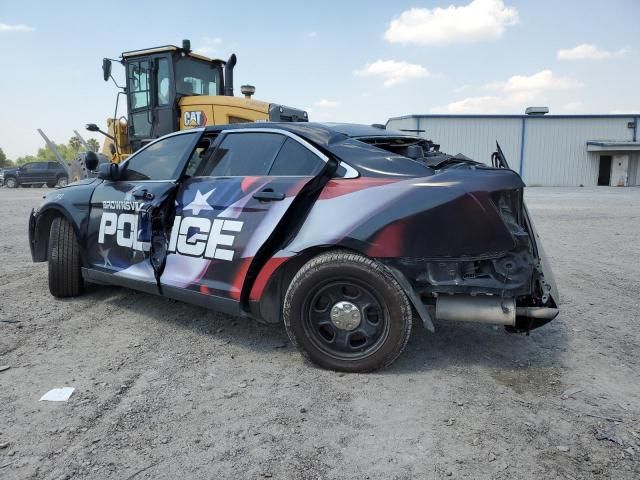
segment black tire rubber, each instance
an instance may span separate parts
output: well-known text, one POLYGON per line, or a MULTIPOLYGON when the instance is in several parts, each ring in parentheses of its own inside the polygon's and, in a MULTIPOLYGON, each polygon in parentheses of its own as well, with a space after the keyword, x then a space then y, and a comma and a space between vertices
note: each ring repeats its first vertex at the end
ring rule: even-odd
POLYGON ((55 186, 59 187, 63 187, 67 185, 68 185, 68 177, 66 176, 60 176, 57 180, 55 184, 55 186))
POLYGON ((362 255, 348 251, 335 250, 321 254, 311 259, 296 273, 289 286, 284 299, 283 316, 286 330, 291 341, 307 359, 323 368, 347 372, 368 372, 389 366, 402 353, 409 339, 412 325, 412 309, 405 293, 391 273, 379 263, 362 255), (386 337, 376 350, 364 358, 352 359, 341 359, 330 356, 317 347, 305 332, 304 324, 305 306, 305 299, 311 291, 323 282, 337 277, 352 278, 364 283, 382 299, 388 314, 389 329, 386 337))
POLYGON ((19 185, 17 179, 14 177, 7 177, 6 179, 5 177, 4 185, 8 188, 17 188, 19 185))
POLYGON ((82 292, 84 287, 81 273, 80 248, 73 227, 66 218, 57 217, 52 220, 49 238, 48 249, 48 280, 50 293, 56 297, 63 298, 79 296, 82 292))

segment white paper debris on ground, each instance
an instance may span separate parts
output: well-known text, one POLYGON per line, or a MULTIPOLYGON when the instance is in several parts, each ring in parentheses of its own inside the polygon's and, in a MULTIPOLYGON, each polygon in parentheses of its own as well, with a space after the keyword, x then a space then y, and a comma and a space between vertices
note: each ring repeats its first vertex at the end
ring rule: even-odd
POLYGON ((56 388, 49 391, 43 395, 40 399, 40 401, 66 402, 71 396, 75 389, 74 387, 64 387, 60 388, 56 388))

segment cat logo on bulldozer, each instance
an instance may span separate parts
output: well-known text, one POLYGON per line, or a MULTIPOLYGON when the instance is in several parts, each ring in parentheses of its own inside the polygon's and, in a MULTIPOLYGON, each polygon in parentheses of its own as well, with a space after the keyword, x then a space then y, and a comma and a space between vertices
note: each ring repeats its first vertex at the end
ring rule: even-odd
POLYGON ((191 128, 200 127, 206 125, 207 119, 206 114, 202 111, 188 111, 184 113, 184 126, 187 128, 191 128))

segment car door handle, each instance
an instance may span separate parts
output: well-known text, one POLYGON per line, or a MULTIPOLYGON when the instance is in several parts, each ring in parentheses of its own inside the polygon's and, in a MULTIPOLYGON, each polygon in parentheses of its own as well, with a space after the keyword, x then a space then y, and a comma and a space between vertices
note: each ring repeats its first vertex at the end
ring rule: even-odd
POLYGON ((285 198, 285 194, 279 192, 275 192, 272 188, 266 188, 254 194, 252 198, 262 201, 280 201, 285 198))
POLYGON ((154 194, 150 192, 146 189, 142 189, 142 190, 132 192, 132 196, 135 198, 141 199, 149 201, 154 199, 154 194))

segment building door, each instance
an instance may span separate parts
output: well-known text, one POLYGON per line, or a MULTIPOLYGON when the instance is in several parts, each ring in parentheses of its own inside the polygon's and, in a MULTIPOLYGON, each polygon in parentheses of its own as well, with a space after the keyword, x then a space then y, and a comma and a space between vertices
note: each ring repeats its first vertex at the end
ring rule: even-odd
POLYGON ((629 167, 629 154, 617 154, 612 156, 611 179, 610 185, 613 186, 625 187, 628 183, 629 167))
POLYGON ((597 185, 600 186, 609 186, 610 184, 611 173, 612 157, 609 155, 601 155, 599 158, 599 171, 597 185))

